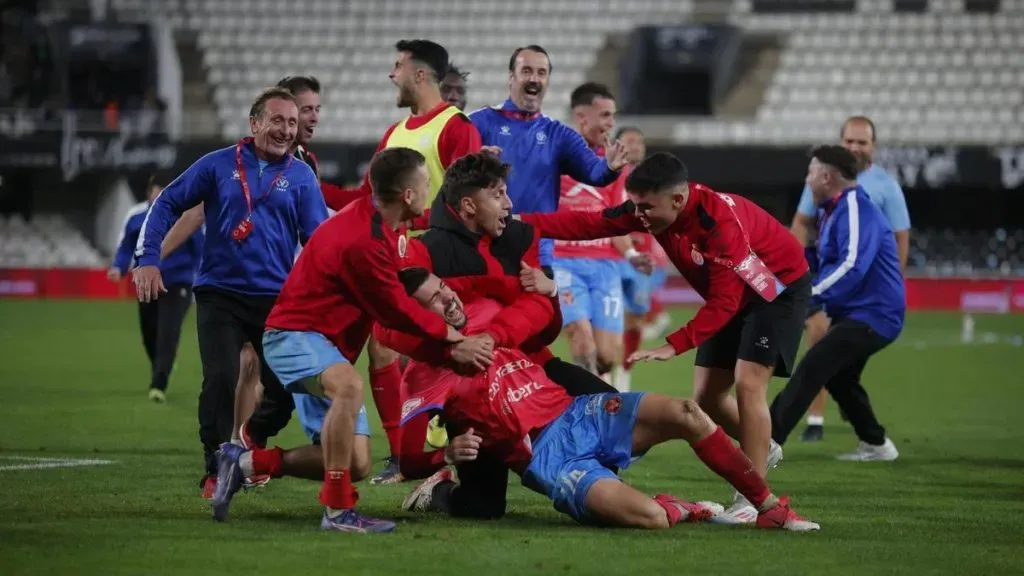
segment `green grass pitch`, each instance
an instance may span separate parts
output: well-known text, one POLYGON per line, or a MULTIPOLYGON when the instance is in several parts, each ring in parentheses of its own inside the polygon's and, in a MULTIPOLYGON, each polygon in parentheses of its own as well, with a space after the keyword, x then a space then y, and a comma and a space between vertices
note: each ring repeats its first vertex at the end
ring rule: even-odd
MULTIPOLYGON (((230 524, 215 524, 196 484, 202 469, 195 414, 200 374, 192 312, 188 319, 166 406, 146 400, 147 368, 137 330, 136 307, 131 303, 0 301, 0 572, 6 576, 25 574, 432 574, 831 574, 1024 574, 1024 348, 1012 337, 1024 333, 1024 318, 1008 316, 980 318, 977 327, 983 342, 960 345, 958 315, 913 314, 901 339, 870 363, 865 379, 878 413, 902 454, 896 463, 843 463, 832 457, 855 446, 855 438, 830 406, 825 443, 802 445, 794 433, 781 466, 768 477, 777 492, 790 494, 798 511, 822 524, 820 533, 794 534, 741 527, 684 525, 659 533, 581 528, 555 512, 547 501, 511 480, 510 513, 502 521, 479 523, 405 514, 398 507, 410 484, 393 487, 361 486, 363 512, 400 519, 396 534, 375 536, 319 533, 318 483, 284 479, 236 497, 230 524), (40 468, 42 461, 27 458, 108 460, 106 465, 40 468)), ((684 444, 659 447, 625 474, 628 481, 651 494, 664 491, 694 499, 728 500, 732 491, 703 467, 684 444)), ((637 367, 633 387, 688 396, 692 385, 692 353, 671 362, 637 367)), ((288 447, 304 441, 295 418, 277 443, 288 447)), ((387 445, 373 414, 376 469, 387 445)), ((674 318, 683 322, 692 312, 679 309, 674 318)))

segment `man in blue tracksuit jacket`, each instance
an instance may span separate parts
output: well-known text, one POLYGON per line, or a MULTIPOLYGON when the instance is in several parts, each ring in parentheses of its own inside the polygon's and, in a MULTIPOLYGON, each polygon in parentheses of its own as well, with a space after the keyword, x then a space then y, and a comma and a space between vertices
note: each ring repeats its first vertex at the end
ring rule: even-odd
MULTIPOLYGON (((498 148, 502 159, 512 167, 507 183, 507 192, 512 202, 512 213, 547 213, 556 211, 559 203, 561 174, 565 174, 582 183, 594 186, 604 186, 613 182, 627 162, 627 150, 617 142, 607 148, 605 157, 598 156, 575 130, 540 113, 541 105, 548 86, 551 64, 547 52, 540 46, 532 45, 516 49, 509 61, 510 96, 502 105, 473 111, 469 116, 481 136, 483 146, 498 148)), ((553 258, 553 240, 543 239, 540 246, 540 263, 550 268, 553 258)))
POLYGON ((812 290, 812 302, 821 304, 833 323, 826 335, 806 353, 787 385, 775 398, 771 407, 773 439, 782 445, 823 385, 847 415, 860 441, 858 450, 839 459, 861 461, 875 460, 890 461, 898 458, 898 451, 876 418, 860 378, 869 358, 895 340, 903 328, 906 308, 904 283, 894 235, 886 217, 857 182, 857 161, 851 152, 839 146, 824 146, 813 150, 807 181, 823 214, 819 222, 816 277, 812 290))
POLYGON ((289 151, 297 131, 298 113, 294 96, 284 88, 268 88, 257 97, 250 112, 250 129, 254 137, 242 139, 238 144, 209 153, 191 166, 162 192, 149 211, 136 248, 138 267, 134 274, 140 301, 152 300, 162 286, 159 269, 161 242, 176 219, 186 210, 204 202, 206 240, 198 277, 194 284, 197 306, 197 327, 204 379, 199 401, 200 436, 206 453, 207 479, 217 474, 215 453, 221 443, 230 441, 233 426, 234 392, 239 370, 239 355, 244 342, 250 342, 261 360, 264 400, 280 406, 279 417, 287 422, 295 404, 263 359, 262 342, 265 321, 294 262, 297 242, 305 243, 328 214, 316 175, 305 162, 295 160, 289 151))
MULTIPOLYGON (((192 301, 192 289, 204 242, 204 233, 199 229, 181 247, 158 265, 168 291, 159 296, 157 300, 139 304, 139 319, 144 347, 151 366, 149 398, 156 402, 163 402, 180 340, 181 327, 192 301)), ((150 179, 148 200, 131 207, 126 216, 111 267, 108 271, 108 278, 116 283, 126 274, 133 262, 133 254, 147 211, 162 189, 163 182, 158 182, 155 176, 150 179)))

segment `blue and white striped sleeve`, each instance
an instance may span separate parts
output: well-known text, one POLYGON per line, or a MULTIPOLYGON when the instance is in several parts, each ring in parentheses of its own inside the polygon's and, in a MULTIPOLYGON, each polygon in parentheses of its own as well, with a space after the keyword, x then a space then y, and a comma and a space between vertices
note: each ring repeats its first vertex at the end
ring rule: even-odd
POLYGON ((832 236, 837 246, 835 256, 821 263, 816 283, 812 286, 812 296, 815 302, 826 304, 830 301, 844 298, 848 295, 857 290, 877 253, 880 242, 877 226, 871 226, 863 219, 871 217, 858 205, 864 200, 855 193, 848 193, 842 201, 842 207, 837 207, 836 212, 831 217, 835 219, 827 233, 832 236))

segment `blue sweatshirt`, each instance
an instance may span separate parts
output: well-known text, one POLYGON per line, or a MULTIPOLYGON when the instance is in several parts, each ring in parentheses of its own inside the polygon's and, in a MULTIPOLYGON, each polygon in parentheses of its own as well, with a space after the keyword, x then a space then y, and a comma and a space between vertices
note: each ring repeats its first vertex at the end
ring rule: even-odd
POLYGON ((251 233, 242 241, 233 240, 232 233, 249 213, 236 168, 235 145, 209 153, 197 161, 163 190, 149 211, 136 248, 138 266, 158 265, 161 242, 173 223, 185 211, 203 202, 206 220, 206 242, 195 288, 210 287, 253 296, 276 296, 293 266, 297 243, 304 244, 328 214, 317 178, 306 162, 290 160, 291 156, 269 163, 259 161, 251 141, 243 146, 242 159, 253 202, 251 233))
MULTIPOLYGON (((193 286, 204 243, 204 233, 199 229, 184 244, 160 262, 159 267, 165 286, 193 286)), ((126 274, 132 263, 134 250, 148 210, 150 206, 149 202, 142 202, 132 207, 127 213, 118 242, 112 266, 120 271, 122 275, 126 274)))
POLYGON ((833 321, 849 318, 863 322, 885 338, 895 340, 904 325, 906 306, 905 288, 894 235, 887 218, 859 184, 822 204, 823 212, 817 244, 818 273, 811 291, 813 301, 824 305, 825 311, 833 321))
MULTIPOLYGON (((620 173, 610 169, 605 158, 597 155, 576 131, 558 121, 540 114, 532 114, 519 110, 510 99, 500 106, 476 110, 469 115, 480 134, 483 145, 501 147, 501 159, 512 166, 508 181, 508 194, 513 204, 512 213, 548 213, 557 211, 560 195, 560 176, 566 174, 581 183, 594 186, 604 186, 613 182, 620 173)), ((553 240, 542 238, 540 246, 540 264, 550 266, 553 259, 553 240)))

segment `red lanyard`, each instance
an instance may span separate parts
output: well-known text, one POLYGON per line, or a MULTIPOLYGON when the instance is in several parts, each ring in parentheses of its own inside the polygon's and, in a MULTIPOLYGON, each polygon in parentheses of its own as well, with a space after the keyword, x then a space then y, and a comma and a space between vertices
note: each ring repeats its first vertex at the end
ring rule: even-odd
MULTIPOLYGON (((252 196, 250 190, 245 172, 242 156, 242 147, 254 140, 250 137, 246 137, 238 141, 236 145, 236 168, 241 185, 243 194, 247 205, 247 219, 251 218, 255 204, 252 196)), ((268 188, 266 193, 255 200, 261 200, 269 195, 290 166, 294 158, 293 154, 288 154, 288 159, 284 168, 275 177, 268 188)))

